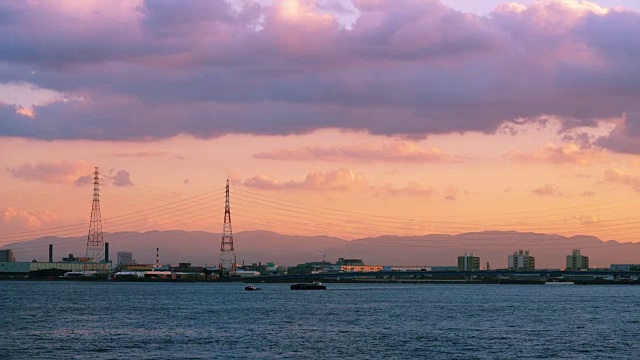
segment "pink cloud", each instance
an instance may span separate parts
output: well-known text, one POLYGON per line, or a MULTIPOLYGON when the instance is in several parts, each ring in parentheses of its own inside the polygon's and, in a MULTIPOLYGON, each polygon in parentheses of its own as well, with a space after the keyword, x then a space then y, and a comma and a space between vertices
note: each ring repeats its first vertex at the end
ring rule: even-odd
POLYGON ((121 152, 111 153, 104 156, 108 156, 126 158, 170 158, 180 160, 184 160, 185 158, 184 156, 170 153, 165 151, 139 151, 137 152, 121 152))
POLYGON ((365 177, 361 174, 345 168, 324 172, 322 171, 311 171, 304 180, 298 181, 294 180, 284 181, 273 179, 265 175, 259 175, 245 180, 242 184, 248 187, 270 190, 295 189, 319 191, 357 191, 367 189, 369 185, 365 177))
POLYGON ((314 160, 323 161, 341 161, 352 160, 368 162, 423 162, 427 163, 432 162, 455 163, 461 162, 464 160, 462 156, 447 153, 436 147, 426 149, 412 142, 404 141, 396 142, 385 144, 381 147, 362 146, 349 146, 331 147, 309 146, 293 150, 279 150, 257 153, 253 155, 255 158, 277 160, 308 161, 314 160))
POLYGON ((557 186, 555 186, 550 184, 546 184, 544 185, 539 187, 533 190, 532 191, 533 194, 540 196, 562 196, 562 194, 557 186))
MULTIPOLYGON (((201 1, 184 5, 169 1, 96 1, 43 3, 9 2, 2 5, 4 38, 0 39, 0 59, 5 65, 0 74, 2 83, 24 81, 25 68, 34 72, 27 80, 31 86, 64 94, 68 98, 30 108, 39 121, 29 121, 12 105, 0 103, 0 136, 46 139, 153 140, 184 134, 207 138, 233 133, 280 135, 308 133, 317 129, 337 128, 390 136, 423 137, 429 134, 476 131, 492 133, 509 122, 534 121, 540 116, 555 115, 568 127, 597 125, 598 119, 640 112, 638 87, 628 85, 640 76, 636 63, 640 52, 636 39, 640 36, 638 12, 606 9, 592 2, 573 0, 543 0, 527 6, 505 5, 485 17, 459 12, 436 1, 405 1, 401 6, 394 0, 344 2, 343 6, 324 1, 275 1, 271 7, 250 0, 237 7, 225 1, 201 1)), ((615 148, 613 138, 607 147, 615 148)))
POLYGON ((111 176, 110 177, 111 182, 114 186, 121 187, 127 187, 134 186, 134 185, 131 181, 129 172, 125 170, 119 170, 115 175, 111 176))
POLYGON ((94 166, 83 160, 77 160, 75 161, 49 162, 40 162, 33 164, 26 164, 16 167, 9 167, 5 168, 12 177, 28 181, 36 181, 50 183, 56 183, 60 184, 64 183, 69 184, 73 183, 82 177, 92 172, 94 166))
POLYGON ((25 231, 41 228, 54 223, 59 220, 56 215, 48 211, 28 211, 16 209, 11 207, 0 209, 0 227, 4 233, 12 232, 25 231))

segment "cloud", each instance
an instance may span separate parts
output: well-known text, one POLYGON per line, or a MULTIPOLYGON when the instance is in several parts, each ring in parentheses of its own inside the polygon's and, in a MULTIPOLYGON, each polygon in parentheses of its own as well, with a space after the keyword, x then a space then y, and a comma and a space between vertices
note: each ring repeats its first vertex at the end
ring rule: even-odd
POLYGON ((120 187, 127 187, 134 186, 130 179, 130 174, 128 171, 124 170, 119 170, 114 176, 110 176, 111 183, 115 186, 120 187))
POLYGON ((453 185, 451 185, 445 188, 445 200, 457 200, 457 196, 459 192, 459 188, 453 185))
POLYGON ((184 156, 170 153, 163 151, 141 151, 137 152, 118 152, 107 154, 106 156, 114 157, 129 158, 161 158, 165 157, 180 160, 184 160, 185 158, 184 156))
MULTIPOLYGON (((589 1, 567 0, 536 1, 527 6, 503 5, 485 17, 459 12, 437 1, 406 1, 399 7, 396 0, 312 1, 308 0, 273 2, 273 6, 257 1, 198 1, 182 7, 173 1, 58 1, 54 3, 4 2, 1 6, 3 36, 0 40, 0 84, 20 84, 62 95, 65 100, 24 105, 20 111, 15 101, 0 103, 0 136, 45 139, 141 140, 165 139, 181 134, 210 138, 232 133, 283 135, 308 133, 318 129, 335 128, 390 136, 421 137, 431 134, 477 131, 491 134, 511 122, 535 122, 542 116, 552 115, 562 119, 566 128, 595 125, 602 119, 640 112, 637 59, 640 55, 639 13, 620 9, 607 9, 589 1)), ((616 149, 612 139, 606 148, 616 149)))
POLYGON ((581 194, 582 197, 595 197, 596 195, 596 193, 591 191, 586 191, 581 194))
POLYGON ((395 196, 403 196, 415 198, 422 197, 430 197, 434 195, 437 191, 434 187, 426 187, 420 183, 414 182, 408 182, 405 186, 401 187, 396 187, 391 184, 387 184, 381 187, 373 188, 374 193, 379 193, 383 192, 395 196))
POLYGON ((562 196, 562 194, 556 186, 550 184, 546 184, 544 185, 539 187, 533 190, 532 191, 533 194, 540 196, 562 196))
POLYGON ((293 180, 283 182, 269 177, 265 175, 259 175, 245 180, 242 184, 248 187, 271 190, 297 189, 319 191, 358 191, 367 189, 369 185, 367 179, 361 174, 345 168, 329 171, 311 171, 304 180, 299 181, 293 180))
POLYGON ((550 144, 533 152, 528 153, 516 151, 512 151, 505 156, 512 161, 516 162, 529 163, 556 164, 565 164, 588 165, 603 160, 605 156, 604 152, 598 149, 582 148, 575 144, 567 144, 560 146, 550 144))
POLYGON ((615 169, 608 169, 604 174, 604 182, 617 184, 621 184, 632 188, 636 191, 640 192, 640 176, 629 174, 621 170, 615 169))
POLYGON ((276 150, 268 152, 257 153, 252 156, 259 159, 281 160, 304 161, 341 161, 352 160, 366 162, 412 162, 421 163, 440 162, 455 163, 463 161, 463 157, 458 155, 448 154, 436 147, 426 149, 413 142, 405 141, 399 141, 391 143, 385 144, 380 147, 362 146, 323 147, 317 146, 309 146, 293 150, 276 150))
MULTIPOLYGON (((424 197, 431 197, 439 192, 435 187, 428 187, 416 182, 409 182, 402 186, 396 186, 390 183, 379 185, 374 185, 370 184, 363 174, 355 172, 349 169, 342 168, 337 170, 325 171, 311 171, 304 180, 299 181, 295 180, 291 180, 283 181, 272 178, 266 175, 259 175, 246 179, 242 184, 248 187, 266 190, 300 190, 317 191, 321 192, 326 191, 367 191, 371 193, 375 196, 387 195, 417 198, 424 197)), ((450 186, 445 189, 445 196, 454 200, 459 190, 456 186, 450 186)))
POLYGON ((630 114, 625 114, 623 121, 619 123, 609 135, 601 137, 595 141, 595 144, 602 147, 619 153, 636 154, 640 154, 640 112, 636 113, 630 114))
POLYGON ((7 207, 0 210, 0 227, 5 233, 10 232, 26 231, 40 228, 49 225, 58 221, 58 217, 54 214, 48 211, 29 211, 21 210, 10 207, 7 207))
POLYGON ((78 179, 91 173, 93 169, 92 165, 83 160, 78 160, 74 161, 50 162, 40 162, 33 164, 26 164, 16 167, 5 167, 6 171, 13 177, 27 181, 36 181, 48 183, 63 184, 70 184, 80 180, 78 179))
POLYGON ((598 217, 596 216, 580 216, 576 217, 576 219, 581 225, 586 226, 594 225, 598 223, 600 221, 598 217))
POLYGON ((86 175, 78 178, 73 182, 74 185, 82 187, 87 186, 93 183, 93 175, 86 175))

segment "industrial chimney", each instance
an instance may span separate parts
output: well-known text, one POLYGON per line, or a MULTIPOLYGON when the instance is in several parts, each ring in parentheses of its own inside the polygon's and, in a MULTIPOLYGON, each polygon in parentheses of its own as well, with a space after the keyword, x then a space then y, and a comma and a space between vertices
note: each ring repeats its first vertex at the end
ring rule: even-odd
POLYGON ((105 253, 105 257, 104 259, 107 264, 109 263, 109 242, 105 242, 104 247, 105 253))
POLYGON ((49 244, 49 263, 52 263, 53 261, 53 244, 49 244))

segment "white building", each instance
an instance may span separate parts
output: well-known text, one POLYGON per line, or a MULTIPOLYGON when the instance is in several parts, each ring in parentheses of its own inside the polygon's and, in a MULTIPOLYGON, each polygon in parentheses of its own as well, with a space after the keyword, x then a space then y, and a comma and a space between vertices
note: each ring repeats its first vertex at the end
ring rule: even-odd
POLYGON ((522 251, 524 250, 520 250, 508 256, 508 269, 512 271, 528 271, 535 270, 535 258, 529 255, 529 250, 522 251))
POLYGON ((566 271, 575 271, 588 270, 589 266, 589 257, 582 255, 579 249, 574 249, 571 255, 566 256, 566 271))

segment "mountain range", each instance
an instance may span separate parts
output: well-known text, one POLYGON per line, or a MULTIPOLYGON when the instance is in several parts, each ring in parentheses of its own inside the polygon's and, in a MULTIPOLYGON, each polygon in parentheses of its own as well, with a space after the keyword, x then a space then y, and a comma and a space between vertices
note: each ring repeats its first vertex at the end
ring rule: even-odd
MULTIPOLYGON (((273 262, 279 265, 293 265, 309 261, 320 261, 325 259, 334 263, 339 257, 363 259, 366 264, 379 265, 416 266, 456 265, 458 256, 470 251, 480 258, 483 269, 488 261, 492 268, 506 268, 509 254, 521 249, 528 249, 531 255, 536 257, 536 268, 564 268, 565 258, 575 248, 581 249, 583 255, 590 256, 590 266, 606 267, 614 263, 640 263, 640 243, 622 243, 615 241, 604 241, 592 236, 581 236, 565 237, 560 235, 503 231, 491 231, 467 233, 455 235, 393 236, 389 235, 348 241, 340 238, 325 236, 293 236, 264 231, 246 231, 234 234, 235 253, 238 263, 273 262)), ((215 266, 218 262, 221 234, 197 231, 170 230, 166 231, 104 233, 104 240, 110 243, 110 257, 115 263, 117 251, 131 251, 138 263, 154 263, 158 247, 161 263, 189 262, 195 265, 215 266)), ((86 236, 78 237, 47 237, 5 245, 2 249, 13 249, 17 261, 30 261, 34 259, 45 262, 48 258, 48 244, 54 244, 54 262, 71 253, 81 257, 85 252, 86 236)))

